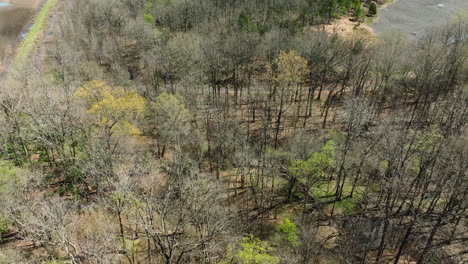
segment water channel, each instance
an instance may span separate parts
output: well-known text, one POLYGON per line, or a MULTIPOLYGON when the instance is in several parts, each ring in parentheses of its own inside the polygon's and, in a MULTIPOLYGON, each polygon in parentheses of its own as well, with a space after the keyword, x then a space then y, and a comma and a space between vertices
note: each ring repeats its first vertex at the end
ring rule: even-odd
POLYGON ((9 55, 11 55, 19 40, 21 40, 21 33, 25 31, 27 27, 32 21, 36 10, 40 4, 41 0, 0 0, 0 72, 2 68, 2 64, 9 55))

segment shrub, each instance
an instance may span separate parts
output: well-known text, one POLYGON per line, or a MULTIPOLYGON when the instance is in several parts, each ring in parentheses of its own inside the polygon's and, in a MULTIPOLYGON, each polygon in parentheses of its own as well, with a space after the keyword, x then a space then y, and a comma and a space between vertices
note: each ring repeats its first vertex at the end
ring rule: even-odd
MULTIPOLYGON (((0 200, 6 200, 11 199, 12 192, 14 192, 19 181, 19 177, 17 171, 17 170, 9 168, 8 166, 3 166, 0 163, 0 200)), ((10 223, 0 215, 0 242, 2 239, 2 235, 6 233, 10 227, 10 223)))
POLYGON ((349 199, 344 199, 337 204, 337 207, 342 209, 343 214, 347 215, 351 215, 355 213, 358 206, 358 202, 355 200, 351 198, 347 198, 349 199))
POLYGON ((370 7, 369 5, 368 15, 373 16, 375 16, 377 13, 377 4, 376 6, 375 2, 371 2, 370 7))
POLYGON ((248 237, 244 237, 242 245, 242 249, 237 252, 236 257, 239 263, 248 264, 272 264, 279 263, 279 258, 269 255, 268 252, 269 248, 268 243, 261 240, 253 236, 248 237))
POLYGON ((149 22, 149 23, 154 25, 156 22, 155 23, 155 18, 150 14, 146 14, 148 13, 144 14, 144 17, 145 21, 149 22))
POLYGON ((7 221, 6 221, 2 218, 0 216, 0 242, 4 240, 3 239, 2 235, 5 234, 8 230, 10 225, 9 225, 7 221))
POLYGON ((291 246, 295 247, 300 245, 299 236, 299 231, 296 224, 288 218, 285 218, 284 223, 280 224, 275 228, 276 232, 275 233, 275 240, 277 244, 288 244, 286 245, 291 246))

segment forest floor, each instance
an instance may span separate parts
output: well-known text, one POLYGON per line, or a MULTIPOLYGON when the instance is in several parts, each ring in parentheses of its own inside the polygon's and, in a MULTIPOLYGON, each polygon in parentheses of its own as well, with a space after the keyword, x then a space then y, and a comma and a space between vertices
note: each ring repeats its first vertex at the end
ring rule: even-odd
POLYGON ((323 31, 329 34, 336 34, 342 37, 349 37, 355 34, 363 34, 371 36, 376 36, 376 34, 370 25, 365 23, 353 21, 353 18, 349 16, 347 16, 331 21, 330 24, 323 24, 318 26, 312 27, 312 31, 323 31))
MULTIPOLYGON (((324 23, 324 24, 312 27, 312 30, 317 31, 323 31, 329 34, 336 34, 342 37, 348 38, 356 34, 363 35, 367 35, 371 37, 375 37, 379 34, 374 30, 373 25, 379 19, 379 15, 375 17, 365 17, 363 22, 356 21, 355 17, 350 15, 346 15, 341 17, 337 19, 332 20, 329 24, 324 23)), ((378 7, 379 13, 386 8, 393 4, 399 0, 388 0, 383 4, 378 7)))

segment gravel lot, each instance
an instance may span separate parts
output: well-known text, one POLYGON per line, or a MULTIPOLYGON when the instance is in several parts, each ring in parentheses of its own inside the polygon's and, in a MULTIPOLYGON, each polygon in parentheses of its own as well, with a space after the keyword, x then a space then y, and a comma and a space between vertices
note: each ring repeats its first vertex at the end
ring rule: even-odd
POLYGON ((372 27, 375 32, 379 34, 387 30, 400 30, 408 33, 414 37, 423 34, 426 29, 430 27, 444 25, 450 22, 458 9, 468 9, 468 0, 397 0, 399 1, 387 7, 380 12, 377 21, 372 24, 372 27))

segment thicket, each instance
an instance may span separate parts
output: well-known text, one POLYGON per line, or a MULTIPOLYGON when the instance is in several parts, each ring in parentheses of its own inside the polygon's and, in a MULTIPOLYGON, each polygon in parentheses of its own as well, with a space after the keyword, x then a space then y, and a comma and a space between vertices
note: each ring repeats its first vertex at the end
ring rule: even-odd
POLYGON ((8 232, 12 233, 6 244, 15 250, 16 240, 27 242, 30 250, 5 251, 0 258, 14 261, 61 261, 75 263, 316 263, 325 259, 339 263, 396 263, 405 260, 421 263, 455 263, 466 261, 468 190, 467 166, 468 64, 468 24, 464 21, 455 21, 443 28, 430 31, 422 38, 414 41, 397 32, 384 33, 379 40, 360 34, 344 38, 309 29, 309 25, 326 22, 337 14, 351 10, 356 2, 328 1, 104 0, 75 0, 66 2, 44 66, 30 65, 0 85, 0 152, 6 166, 22 167, 18 180, 6 183, 0 176, 0 221, 8 223, 8 232))

